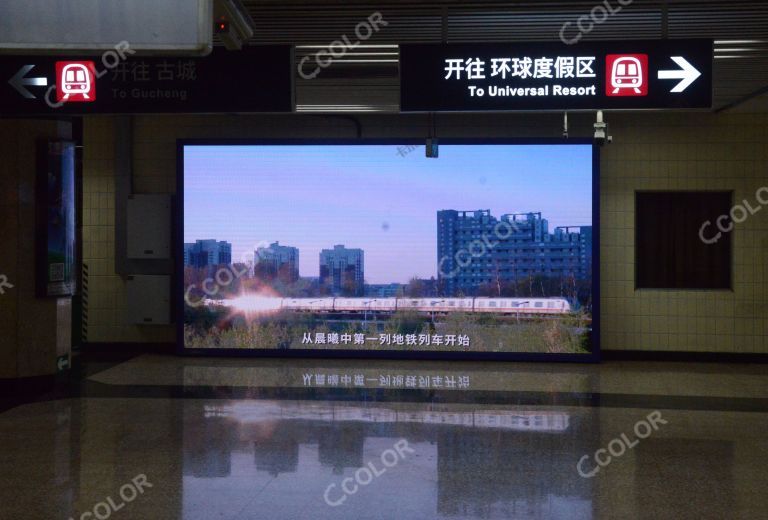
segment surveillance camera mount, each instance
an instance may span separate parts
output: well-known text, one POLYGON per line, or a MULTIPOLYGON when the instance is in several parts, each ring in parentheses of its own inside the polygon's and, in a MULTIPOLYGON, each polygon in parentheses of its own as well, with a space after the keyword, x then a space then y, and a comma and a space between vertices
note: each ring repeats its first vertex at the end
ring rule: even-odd
POLYGON ((428 130, 428 136, 425 145, 426 158, 439 158, 439 141, 437 137, 435 113, 429 113, 428 130))
POLYGON ((563 138, 568 139, 569 135, 568 118, 568 112, 564 112, 563 131, 563 135, 562 133, 563 138))
POLYGON ((594 124, 594 140, 599 146, 603 146, 607 142, 608 144, 612 143, 613 138, 608 133, 608 126, 604 119, 603 111, 598 109, 596 117, 596 121, 594 124))

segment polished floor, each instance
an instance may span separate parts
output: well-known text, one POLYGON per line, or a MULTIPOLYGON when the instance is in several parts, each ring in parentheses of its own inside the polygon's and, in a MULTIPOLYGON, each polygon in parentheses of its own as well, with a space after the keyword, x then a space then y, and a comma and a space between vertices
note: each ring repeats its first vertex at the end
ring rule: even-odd
POLYGON ((471 519, 768 519, 768 370, 760 365, 607 362, 601 365, 222 359, 143 355, 117 363, 92 361, 82 364, 82 375, 58 391, 24 402, 0 398, 0 519, 471 519))

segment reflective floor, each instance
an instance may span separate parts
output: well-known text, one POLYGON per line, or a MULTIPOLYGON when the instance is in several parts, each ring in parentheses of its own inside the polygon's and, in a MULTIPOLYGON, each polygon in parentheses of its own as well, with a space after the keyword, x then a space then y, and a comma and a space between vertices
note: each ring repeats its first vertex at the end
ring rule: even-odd
POLYGON ((665 363, 606 363, 598 365, 281 360, 230 360, 142 356, 117 364, 86 363, 83 378, 59 394, 4 407, 0 415, 1 518, 166 519, 428 519, 513 518, 517 519, 768 518, 768 373, 763 366, 665 363))

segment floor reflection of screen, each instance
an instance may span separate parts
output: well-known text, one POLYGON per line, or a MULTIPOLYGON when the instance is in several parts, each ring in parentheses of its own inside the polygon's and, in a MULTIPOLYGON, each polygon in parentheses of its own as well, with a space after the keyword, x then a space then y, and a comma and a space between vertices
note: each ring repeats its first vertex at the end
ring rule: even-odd
POLYGON ((441 143, 439 159, 425 157, 423 145, 183 145, 184 240, 183 343, 185 349, 396 351, 482 353, 591 354, 596 350, 592 326, 593 302, 593 249, 599 233, 593 232, 593 146, 584 144, 540 145, 441 143))
POLYGON ((596 449, 597 427, 593 409, 520 409, 494 405, 473 412, 474 405, 443 405, 441 410, 416 404, 372 404, 288 401, 188 401, 184 408, 184 518, 204 518, 213 511, 223 515, 238 513, 244 518, 363 518, 369 510, 384 518, 531 518, 592 519, 593 479, 581 478, 575 470, 574 453, 591 453, 596 449), (333 500, 342 499, 341 483, 372 463, 381 474, 372 483, 347 496, 343 508, 326 505, 323 498, 330 486, 333 500), (382 465, 382 454, 404 440, 411 450, 389 468, 382 465), (455 418, 479 416, 481 421, 459 421, 455 418), (240 493, 243 488, 254 490, 252 495, 240 493))

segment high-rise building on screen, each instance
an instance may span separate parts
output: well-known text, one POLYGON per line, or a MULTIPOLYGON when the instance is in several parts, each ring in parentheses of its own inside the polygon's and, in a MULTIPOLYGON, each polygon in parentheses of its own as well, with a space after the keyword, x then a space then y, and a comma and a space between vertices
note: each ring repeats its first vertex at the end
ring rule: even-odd
POLYGON ((362 296, 364 292, 364 253, 362 249, 349 249, 341 245, 334 245, 333 249, 323 249, 320 254, 320 282, 321 286, 328 288, 333 295, 362 296))
POLYGON ((541 213, 506 214, 497 219, 488 210, 466 211, 442 210, 437 212, 438 242, 437 246, 438 280, 441 291, 446 297, 461 294, 472 295, 483 285, 517 281, 534 276, 585 279, 591 277, 592 251, 592 226, 558 227, 550 234, 547 220, 542 218, 541 213))
POLYGON ((255 253, 255 259, 254 272, 256 277, 264 279, 272 279, 277 278, 285 282, 296 282, 299 278, 299 249, 295 247, 280 245, 279 242, 274 242, 268 247, 259 247, 255 253))
POLYGON ((184 243, 184 267, 190 267, 203 268, 211 266, 224 265, 232 265, 232 248, 231 244, 225 241, 217 241, 212 238, 207 240, 198 240, 193 243, 184 243))

